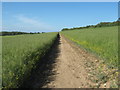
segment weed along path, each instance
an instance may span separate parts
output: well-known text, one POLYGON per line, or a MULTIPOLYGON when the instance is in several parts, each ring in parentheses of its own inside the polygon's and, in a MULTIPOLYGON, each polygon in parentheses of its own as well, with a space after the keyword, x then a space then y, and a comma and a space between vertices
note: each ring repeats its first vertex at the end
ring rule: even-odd
MULTIPOLYGON (((100 60, 99 60, 93 55, 80 48, 72 42, 63 36, 61 34, 60 37, 52 48, 51 50, 43 60, 39 60, 43 62, 42 63, 40 62, 36 68, 38 69, 34 70, 33 70, 31 78, 26 81, 23 85, 23 87, 36 88, 73 88, 84 88, 103 87, 101 88, 107 87, 105 88, 110 87, 109 82, 110 81, 100 82, 105 79, 102 78, 100 79, 96 78, 97 75, 98 77, 100 73, 101 72, 97 70, 101 63, 100 64, 100 60)), ((104 78, 108 77, 105 75, 104 75, 104 78)), ((105 68, 106 70, 106 67, 105 68)))

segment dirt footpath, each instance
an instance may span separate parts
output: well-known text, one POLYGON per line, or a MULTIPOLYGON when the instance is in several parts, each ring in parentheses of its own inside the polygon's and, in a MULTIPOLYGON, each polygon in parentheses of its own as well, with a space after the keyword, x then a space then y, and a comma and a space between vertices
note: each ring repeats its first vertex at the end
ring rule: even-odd
POLYGON ((31 77, 26 80, 24 82, 22 87, 29 88, 109 88, 110 86, 111 81, 112 83, 112 85, 115 86, 113 82, 116 82, 117 78, 116 72, 114 69, 113 71, 107 68, 105 64, 102 61, 104 60, 99 60, 96 56, 81 48, 77 45, 63 36, 60 35, 60 39, 59 36, 55 43, 52 47, 49 53, 45 55, 46 56, 41 59, 40 59, 36 68, 31 74, 31 77))
POLYGON ((61 37, 60 39, 60 43, 59 47, 60 51, 59 56, 57 58, 55 68, 52 70, 56 72, 56 76, 55 74, 54 77, 55 79, 51 82, 49 83, 45 86, 43 87, 56 88, 88 88, 92 87, 96 85, 97 84, 90 81, 92 80, 90 80, 88 71, 89 67, 86 67, 86 66, 88 62, 88 61, 94 63, 92 62, 97 61, 98 63, 99 59, 98 61, 94 56, 89 54, 75 45, 71 42, 62 36, 59 37, 61 37))

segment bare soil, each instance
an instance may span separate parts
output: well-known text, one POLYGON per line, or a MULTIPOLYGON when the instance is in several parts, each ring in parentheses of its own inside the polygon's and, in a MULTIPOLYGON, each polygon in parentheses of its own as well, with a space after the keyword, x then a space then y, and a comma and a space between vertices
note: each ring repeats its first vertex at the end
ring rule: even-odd
POLYGON ((92 84, 89 79, 88 74, 85 68, 85 59, 87 58, 84 58, 89 56, 87 54, 83 54, 83 53, 87 53, 82 51, 78 48, 76 48, 72 45, 70 44, 73 44, 69 42, 62 36, 61 36, 59 48, 60 50, 59 56, 57 58, 56 67, 55 65, 54 71, 56 72, 55 79, 55 80, 49 83, 47 87, 64 88, 84 88, 82 87, 86 88, 91 86, 89 85, 93 85, 92 84))

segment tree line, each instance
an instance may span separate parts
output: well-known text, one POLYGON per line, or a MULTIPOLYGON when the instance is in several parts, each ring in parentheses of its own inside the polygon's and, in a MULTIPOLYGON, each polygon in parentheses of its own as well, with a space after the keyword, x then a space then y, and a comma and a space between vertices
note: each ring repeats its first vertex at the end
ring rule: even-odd
MULTIPOLYGON (((12 35, 16 35, 27 34, 40 34, 40 32, 33 32, 35 33, 31 32, 20 32, 14 31, 10 32, 6 31, 2 31, 1 33, 0 31, 0 36, 12 35)), ((46 32, 41 32, 44 33, 46 32)))
POLYGON ((101 22, 96 25, 90 25, 83 27, 79 27, 67 28, 63 28, 62 31, 72 30, 79 29, 92 28, 103 27, 116 26, 120 25, 120 20, 113 22, 101 22))

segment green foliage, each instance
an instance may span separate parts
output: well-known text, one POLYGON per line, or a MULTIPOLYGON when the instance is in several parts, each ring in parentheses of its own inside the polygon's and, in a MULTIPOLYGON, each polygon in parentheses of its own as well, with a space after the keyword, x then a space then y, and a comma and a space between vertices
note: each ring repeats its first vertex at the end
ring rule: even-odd
POLYGON ((96 25, 89 25, 84 27, 80 27, 70 28, 63 28, 61 31, 76 30, 84 29, 88 28, 92 28, 103 27, 116 26, 120 25, 120 21, 117 21, 113 22, 103 22, 99 23, 96 25))
POLYGON ((119 88, 117 84, 117 80, 116 82, 115 80, 110 83, 110 88, 119 88))
POLYGON ((28 34, 30 33, 22 32, 12 32, 2 31, 1 33, 0 31, 0 36, 11 35, 17 35, 24 34, 28 34))
POLYGON ((19 87, 20 83, 21 85, 23 78, 30 75, 30 73, 31 69, 35 68, 35 65, 38 60, 43 56, 44 56, 47 51, 49 50, 57 36, 57 33, 46 33, 42 34, 23 35, 11 36, 3 36, 2 43, 2 52, 3 68, 3 87, 8 88, 14 88, 19 87))
POLYGON ((60 32, 64 35, 64 36, 68 38, 82 47, 94 53, 100 57, 104 59, 107 64, 113 67, 118 67, 118 27, 116 26, 112 26, 114 27, 107 27, 95 28, 91 28, 79 30, 80 29, 69 31, 60 32))
POLYGON ((33 32, 35 33, 29 32, 31 33, 26 32, 22 32, 14 31, 10 32, 6 31, 2 31, 1 33, 0 31, 0 36, 12 35, 16 35, 27 34, 40 34, 40 32, 33 32))

